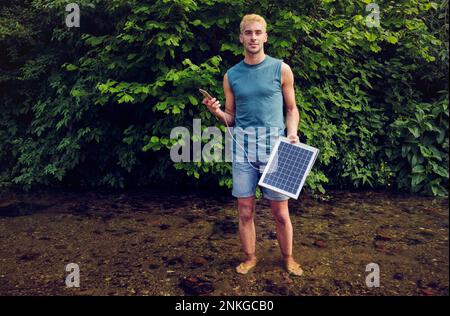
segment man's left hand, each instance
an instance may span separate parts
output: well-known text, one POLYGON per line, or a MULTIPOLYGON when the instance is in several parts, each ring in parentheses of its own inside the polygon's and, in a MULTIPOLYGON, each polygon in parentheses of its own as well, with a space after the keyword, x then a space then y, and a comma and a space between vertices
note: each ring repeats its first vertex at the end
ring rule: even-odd
POLYGON ((290 141, 290 143, 295 143, 299 142, 299 138, 298 135, 294 134, 290 134, 292 135, 288 135, 287 137, 290 141))

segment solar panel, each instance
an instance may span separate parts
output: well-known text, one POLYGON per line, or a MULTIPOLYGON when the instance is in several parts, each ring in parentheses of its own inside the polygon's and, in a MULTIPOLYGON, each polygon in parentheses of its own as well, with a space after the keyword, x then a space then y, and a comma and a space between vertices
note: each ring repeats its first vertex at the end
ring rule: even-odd
POLYGON ((318 149, 302 143, 298 143, 292 144, 286 137, 280 137, 277 141, 270 155, 269 160, 265 168, 262 176, 258 184, 262 186, 288 196, 292 198, 297 199, 308 175, 319 153, 318 149))

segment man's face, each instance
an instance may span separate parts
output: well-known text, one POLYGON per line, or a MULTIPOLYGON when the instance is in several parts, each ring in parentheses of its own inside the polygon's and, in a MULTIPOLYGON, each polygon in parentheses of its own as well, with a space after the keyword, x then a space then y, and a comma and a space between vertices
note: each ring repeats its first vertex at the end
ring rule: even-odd
POLYGON ((265 30, 262 25, 258 22, 248 22, 244 24, 244 29, 240 36, 240 42, 244 45, 244 49, 245 49, 247 53, 253 54, 257 54, 263 49, 263 45, 267 40, 267 34, 265 30))

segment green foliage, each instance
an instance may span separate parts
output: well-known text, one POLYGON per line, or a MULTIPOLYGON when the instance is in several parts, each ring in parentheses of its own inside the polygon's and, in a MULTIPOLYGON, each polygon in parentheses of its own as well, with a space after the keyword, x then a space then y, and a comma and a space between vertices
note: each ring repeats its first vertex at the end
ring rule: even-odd
POLYGON ((168 152, 175 141, 169 138, 174 126, 186 126, 193 136, 193 119, 201 118, 202 128, 215 125, 226 131, 200 102, 197 87, 203 87, 223 101, 222 79, 226 70, 242 59, 242 48, 238 40, 239 23, 242 16, 251 11, 267 17, 269 38, 265 53, 284 60, 293 69, 296 81, 296 99, 301 115, 299 132, 301 140, 321 149, 316 166, 306 182, 310 189, 324 192, 325 187, 357 188, 390 187, 433 195, 448 195, 448 0, 437 3, 423 0, 377 1, 381 12, 380 27, 367 27, 365 6, 372 1, 214 0, 151 0, 77 1, 81 10, 81 27, 69 29, 64 25, 66 0, 7 0, 0 10, 0 96, 2 112, 0 119, 0 187, 30 188, 40 185, 68 185, 125 187, 164 183, 171 185, 189 183, 208 183, 231 187, 231 168, 229 163, 198 162, 194 163, 172 163, 168 152))
POLYGON ((434 103, 417 103, 413 102, 409 104, 403 109, 394 122, 390 124, 388 132, 389 136, 389 146, 385 146, 385 153, 391 164, 394 172, 397 176, 397 181, 400 188, 405 189, 411 188, 413 192, 425 192, 430 194, 443 196, 448 194, 447 187, 449 175, 448 168, 449 161, 448 150, 449 141, 448 136, 449 103, 448 94, 443 94, 442 98, 434 103))

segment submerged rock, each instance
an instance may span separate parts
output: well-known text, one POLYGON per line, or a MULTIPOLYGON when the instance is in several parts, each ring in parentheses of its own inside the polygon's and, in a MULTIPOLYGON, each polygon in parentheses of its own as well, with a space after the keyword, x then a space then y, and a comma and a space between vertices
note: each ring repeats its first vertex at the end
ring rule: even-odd
POLYGON ((19 260, 22 261, 31 261, 35 259, 41 255, 38 253, 33 252, 31 253, 25 254, 18 257, 19 260))
POLYGON ((188 276, 190 277, 185 277, 180 280, 180 286, 184 291, 186 294, 195 295, 203 295, 208 294, 214 291, 214 287, 211 281, 195 276, 188 276))
POLYGON ((284 284, 278 284, 274 282, 271 280, 266 280, 266 284, 264 288, 264 291, 277 295, 290 296, 294 296, 297 294, 291 289, 290 289, 288 285, 284 284))
POLYGON ((224 220, 222 221, 216 222, 213 229, 214 233, 225 234, 233 234, 233 235, 237 233, 238 229, 237 223, 231 220, 224 220))
POLYGON ((316 240, 315 242, 314 240, 314 244, 313 242, 314 246, 315 246, 319 248, 324 248, 326 247, 326 243, 322 240, 316 240))
POLYGON ((171 225, 165 224, 160 224, 159 227, 161 230, 165 230, 171 227, 169 226, 171 225))
POLYGON ((193 260, 191 267, 192 266, 194 268, 200 267, 207 264, 209 262, 203 257, 195 257, 193 260))

